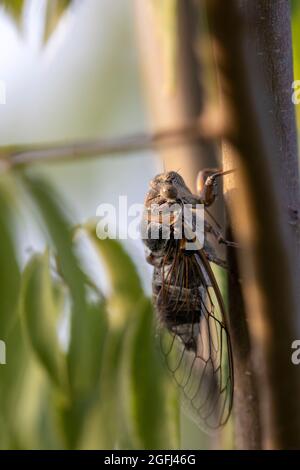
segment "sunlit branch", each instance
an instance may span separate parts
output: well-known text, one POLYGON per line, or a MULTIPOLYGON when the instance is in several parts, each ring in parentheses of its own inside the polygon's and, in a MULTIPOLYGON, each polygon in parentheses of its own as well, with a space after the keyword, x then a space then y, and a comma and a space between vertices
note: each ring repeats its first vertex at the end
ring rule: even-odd
POLYGON ((207 126, 203 118, 196 120, 179 128, 166 130, 157 131, 152 134, 140 133, 125 136, 61 143, 23 145, 0 147, 0 160, 9 167, 22 166, 36 163, 61 162, 71 161, 75 160, 128 153, 132 153, 164 147, 169 147, 183 145, 191 141, 202 140, 209 140, 218 138, 224 134, 224 129, 218 120, 214 125, 207 126))

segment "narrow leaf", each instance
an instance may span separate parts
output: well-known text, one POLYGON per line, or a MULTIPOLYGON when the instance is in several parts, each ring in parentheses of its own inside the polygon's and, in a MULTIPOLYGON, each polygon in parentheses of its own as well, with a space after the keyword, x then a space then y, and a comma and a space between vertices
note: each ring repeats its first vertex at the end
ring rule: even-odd
POLYGON ((71 224, 66 215, 66 208, 63 212, 63 206, 62 199, 46 181, 37 177, 23 175, 23 180, 41 214, 54 245, 57 252, 57 257, 59 265, 58 267, 63 277, 69 286, 74 302, 84 310, 86 304, 85 299, 84 276, 79 266, 79 262, 74 253, 74 249, 72 228, 71 224))
POLYGON ((163 364, 158 345, 154 342, 153 311, 150 300, 141 302, 135 316, 136 320, 132 325, 128 338, 128 342, 124 352, 124 360, 127 365, 128 384, 130 396, 130 407, 129 411, 136 440, 135 446, 145 449, 179 448, 179 403, 177 391, 163 364))
POLYGON ((7 12, 15 21, 19 26, 21 20, 23 9, 24 4, 24 0, 0 0, 0 5, 2 5, 7 12))
POLYGON ((64 355, 59 346, 57 335, 57 322, 58 314, 57 309, 58 305, 55 300, 52 282, 49 269, 49 256, 47 252, 43 255, 35 255, 28 264, 25 269, 22 280, 20 307, 25 329, 31 345, 38 359, 56 385, 63 389, 66 385, 66 363, 64 355))
POLYGON ((143 297, 144 293, 141 284, 135 265, 118 240, 106 239, 98 239, 96 232, 96 227, 94 223, 87 223, 84 227, 94 247, 106 269, 107 274, 111 284, 112 291, 112 295, 116 300, 119 299, 125 309, 126 305, 129 308, 136 303, 139 298, 143 297))
POLYGON ((68 361, 69 377, 71 388, 73 394, 81 393, 80 389, 81 385, 77 382, 79 376, 76 363, 73 359, 75 353, 75 349, 81 347, 77 340, 77 325, 84 325, 88 309, 86 298, 85 280, 85 276, 80 267, 79 262, 74 252, 73 230, 69 221, 62 208, 62 198, 58 196, 48 183, 36 177, 23 175, 23 180, 32 196, 36 205, 39 209, 56 250, 58 269, 64 279, 70 290, 72 302, 72 307, 70 350, 72 353, 68 355, 68 361))
POLYGON ((65 11, 69 6, 73 0, 48 0, 47 3, 45 22, 44 35, 44 39, 46 42, 55 29, 61 17, 65 11))
POLYGON ((80 397, 87 397, 95 392, 95 387, 98 386, 103 357, 103 352, 107 330, 107 320, 105 306, 102 301, 97 300, 89 303, 84 316, 74 316, 72 324, 72 339, 69 351, 69 361, 72 365, 71 367, 74 372, 73 380, 76 384, 77 396, 80 392, 80 397))
POLYGON ((12 213, 15 208, 13 204, 12 195, 6 186, 11 183, 2 177, 0 181, 0 269, 0 338, 3 340, 7 339, 7 335, 14 324, 16 320, 17 307, 17 303, 20 281, 20 275, 16 252, 13 237, 13 228, 12 213))

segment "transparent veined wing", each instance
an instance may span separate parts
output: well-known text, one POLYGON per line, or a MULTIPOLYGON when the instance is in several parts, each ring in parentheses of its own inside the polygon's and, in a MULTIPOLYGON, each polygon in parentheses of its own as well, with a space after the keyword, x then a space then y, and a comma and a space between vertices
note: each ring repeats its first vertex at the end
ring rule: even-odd
POLYGON ((153 290, 155 304, 161 331, 160 336, 161 349, 167 366, 177 384, 181 389, 184 406, 193 419, 202 428, 207 431, 219 428, 227 422, 232 408, 234 383, 232 353, 222 297, 212 270, 204 252, 200 250, 195 252, 187 253, 180 249, 180 243, 171 242, 163 260, 162 266, 154 270, 153 290))

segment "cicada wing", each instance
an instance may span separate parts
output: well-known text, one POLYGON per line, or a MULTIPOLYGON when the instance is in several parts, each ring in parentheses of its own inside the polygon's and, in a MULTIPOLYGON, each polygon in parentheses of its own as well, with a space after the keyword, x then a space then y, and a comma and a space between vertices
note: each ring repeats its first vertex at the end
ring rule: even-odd
POLYGON ((161 272, 161 278, 157 284, 156 301, 157 311, 162 324, 165 328, 161 329, 160 338, 161 348, 168 368, 182 393, 184 407, 198 425, 207 431, 218 428, 226 423, 229 417, 232 406, 233 392, 233 369, 230 339, 227 328, 223 303, 220 292, 209 264, 202 252, 196 252, 188 256, 182 254, 178 251, 171 264, 168 260, 161 272))

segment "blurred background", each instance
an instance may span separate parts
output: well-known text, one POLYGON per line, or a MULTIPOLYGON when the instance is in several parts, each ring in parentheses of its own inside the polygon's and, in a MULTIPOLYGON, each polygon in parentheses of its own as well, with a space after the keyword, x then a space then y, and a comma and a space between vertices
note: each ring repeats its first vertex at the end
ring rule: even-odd
MULTIPOLYGON (((2 212, 1 228, 2 302, 0 338, 6 342, 6 365, 0 365, 0 449, 89 448, 205 448, 216 445, 216 441, 207 438, 180 409, 177 393, 160 364, 155 347, 152 343, 151 305, 147 299, 151 291, 151 268, 145 263, 142 241, 127 240, 102 244, 93 238, 92 231, 88 226, 71 253, 67 242, 73 243, 68 226, 83 224, 94 217, 99 203, 118 204, 119 195, 126 195, 129 203, 142 203, 151 178, 163 170, 162 161, 155 152, 145 151, 132 154, 119 154, 67 163, 35 165, 23 174, 1 176, 2 212), (76 316, 76 310, 89 312, 88 326, 76 316), (85 300, 78 298, 81 282, 85 287, 85 300)), ((135 1, 131 0, 112 2, 108 0, 65 1, 27 0, 0 3, 0 78, 6 85, 6 103, 0 105, 0 141, 2 147, 24 144, 70 141, 148 132, 150 128, 139 56, 135 1)), ((300 79, 300 8, 296 0, 293 4, 293 21, 295 77, 300 79)), ((218 446, 232 447, 230 425, 225 436, 218 438, 218 446)))

